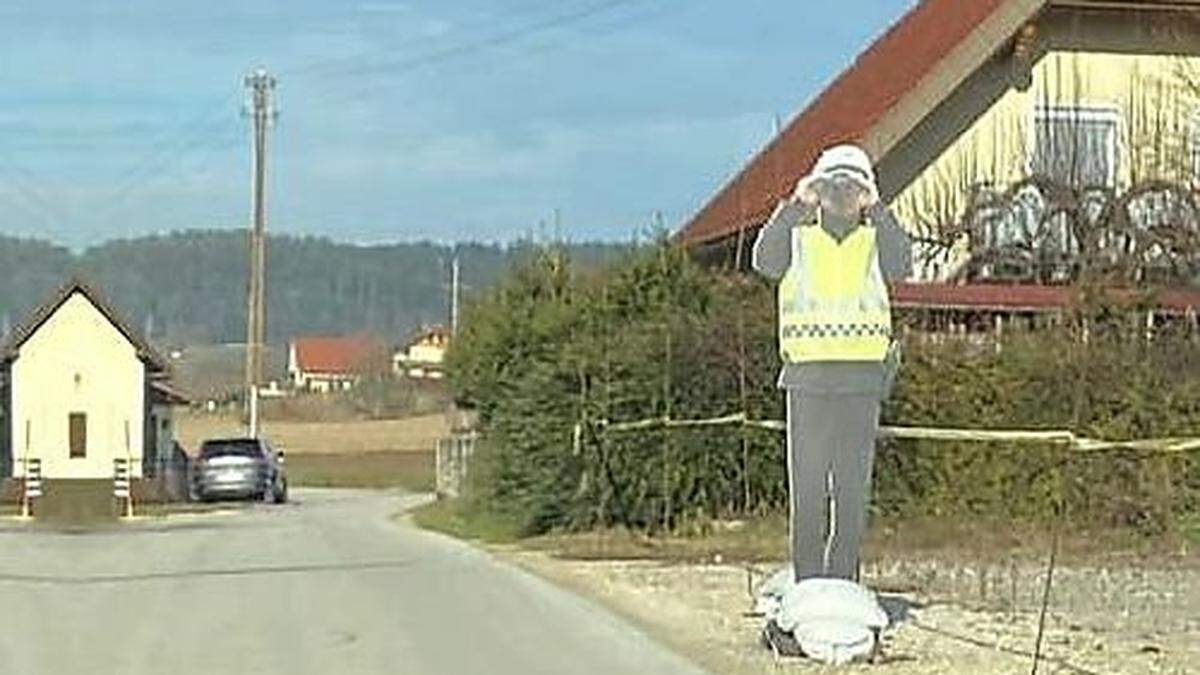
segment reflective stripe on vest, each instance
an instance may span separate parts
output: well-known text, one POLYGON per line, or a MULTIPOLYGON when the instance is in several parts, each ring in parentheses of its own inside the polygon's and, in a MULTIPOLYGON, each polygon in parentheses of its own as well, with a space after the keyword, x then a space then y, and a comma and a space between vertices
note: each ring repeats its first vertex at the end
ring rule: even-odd
POLYGON ((791 264, 779 287, 779 335, 781 356, 786 363, 800 363, 826 361, 884 361, 891 337, 890 304, 879 264, 875 228, 867 224, 857 227, 840 242, 817 223, 793 228, 791 264))

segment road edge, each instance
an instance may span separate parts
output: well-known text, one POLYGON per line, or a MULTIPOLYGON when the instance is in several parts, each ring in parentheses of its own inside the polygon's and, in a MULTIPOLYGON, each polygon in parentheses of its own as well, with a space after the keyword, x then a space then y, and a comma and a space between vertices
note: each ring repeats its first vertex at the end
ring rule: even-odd
POLYGON ((413 517, 412 511, 430 500, 425 500, 421 503, 405 504, 388 519, 393 527, 409 527, 426 535, 451 541, 485 555, 494 562, 574 596, 579 600, 605 612, 638 632, 647 640, 657 645, 700 672, 715 673, 725 672, 724 663, 714 663, 697 659, 691 642, 680 639, 664 628, 631 611, 584 584, 578 583, 564 575, 555 574, 550 570, 551 564, 536 565, 531 559, 553 563, 555 558, 546 552, 525 548, 518 544, 497 544, 457 537, 451 534, 419 526, 413 517))

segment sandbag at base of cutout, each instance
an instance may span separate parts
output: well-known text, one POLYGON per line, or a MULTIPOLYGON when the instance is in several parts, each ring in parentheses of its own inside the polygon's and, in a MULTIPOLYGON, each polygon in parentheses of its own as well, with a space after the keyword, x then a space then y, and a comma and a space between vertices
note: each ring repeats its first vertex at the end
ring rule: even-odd
POLYGON ((842 579, 812 578, 796 583, 782 571, 766 581, 756 592, 756 607, 762 611, 767 622, 763 632, 763 641, 782 657, 802 655, 824 663, 840 665, 853 661, 870 659, 876 652, 879 633, 889 624, 888 616, 879 604, 873 592, 857 583, 842 579))

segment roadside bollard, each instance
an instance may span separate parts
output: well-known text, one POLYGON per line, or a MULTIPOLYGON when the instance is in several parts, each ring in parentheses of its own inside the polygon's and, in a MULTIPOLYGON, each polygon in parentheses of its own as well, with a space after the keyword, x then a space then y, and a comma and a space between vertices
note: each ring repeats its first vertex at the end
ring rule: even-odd
POLYGON ((119 500, 124 500, 125 507, 123 517, 128 518, 132 518, 134 514, 129 460, 122 458, 116 458, 114 461, 114 497, 119 500))
POLYGON ((26 518, 32 517, 32 500, 43 496, 43 484, 40 466, 40 459, 32 458, 25 461, 25 467, 23 483, 21 517, 26 518))

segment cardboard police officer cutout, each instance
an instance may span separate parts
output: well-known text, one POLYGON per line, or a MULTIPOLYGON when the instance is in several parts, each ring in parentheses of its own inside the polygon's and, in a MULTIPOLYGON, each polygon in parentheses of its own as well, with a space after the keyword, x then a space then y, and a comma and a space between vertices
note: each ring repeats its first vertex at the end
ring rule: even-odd
POLYGON ((789 481, 792 568, 774 577, 759 591, 767 621, 763 638, 778 650, 782 644, 827 663, 842 663, 873 654, 887 619, 871 592, 857 584, 860 544, 866 523, 880 405, 890 386, 899 359, 893 336, 887 281, 907 277, 912 267, 908 236, 880 201, 872 165, 864 150, 844 144, 824 151, 811 174, 800 180, 793 195, 782 201, 759 234, 753 248, 753 267, 778 281, 778 335, 782 369, 778 381, 787 398, 787 454, 789 481))
POLYGON ((795 582, 814 577, 857 579, 860 542, 865 528, 880 404, 889 389, 898 361, 893 335, 887 281, 905 278, 911 271, 910 240, 880 199, 871 162, 863 150, 844 144, 824 151, 811 174, 800 180, 793 195, 781 202, 753 245, 753 267, 778 281, 779 348, 783 367, 778 380, 787 397, 787 449, 790 486, 791 555, 795 582))

